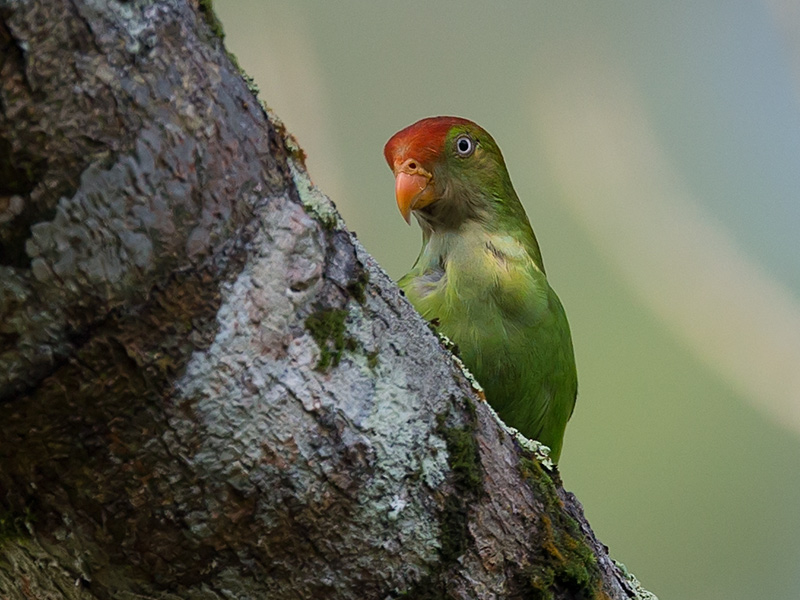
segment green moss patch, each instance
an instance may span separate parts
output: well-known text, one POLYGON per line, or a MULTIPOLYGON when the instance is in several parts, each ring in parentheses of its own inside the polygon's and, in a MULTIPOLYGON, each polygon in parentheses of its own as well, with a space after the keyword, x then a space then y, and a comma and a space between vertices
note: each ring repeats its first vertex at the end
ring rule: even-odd
POLYGON ((436 431, 442 436, 446 443, 449 456, 449 464, 453 472, 455 485, 459 490, 473 494, 477 494, 483 490, 480 469, 480 463, 477 442, 474 435, 474 427, 472 423, 463 426, 445 427, 443 415, 439 415, 439 424, 436 431))
POLYGON ((379 362, 379 351, 376 350, 367 354, 367 363, 369 368, 373 370, 378 366, 379 362))
POLYGON ((446 498, 440 521, 441 537, 441 554, 445 563, 454 561, 467 549, 468 535, 468 519, 470 507, 483 492, 483 484, 478 446, 475 437, 475 428, 477 424, 477 415, 471 402, 467 398, 470 420, 463 426, 447 426, 445 414, 438 415, 437 433, 445 440, 448 453, 448 461, 453 474, 453 481, 456 491, 446 498))
POLYGON ((365 269, 360 271, 356 279, 349 283, 347 290, 351 295, 359 304, 363 305, 366 299, 366 288, 369 282, 369 272, 365 269))
POLYGON ((29 536, 29 526, 33 523, 35 519, 30 509, 27 506, 22 513, 17 512, 6 509, 0 509, 0 543, 7 540, 16 539, 29 536))
POLYGON ((199 0, 198 5, 199 10, 204 19, 214 35, 217 36, 220 40, 224 40, 225 34, 222 25, 213 8, 213 0, 199 0))
POLYGON ((320 357, 315 368, 321 372, 331 366, 337 367, 345 350, 353 351, 356 347, 356 341, 346 335, 346 327, 345 322, 347 315, 347 311, 343 309, 330 309, 315 312, 305 320, 305 326, 317 344, 320 350, 320 357))
POLYGON ((398 597, 419 600, 445 600, 452 597, 448 592, 447 571, 467 549, 469 540, 468 521, 470 509, 484 491, 478 445, 474 435, 477 424, 477 410, 469 398, 465 398, 467 409, 468 419, 465 425, 447 425, 447 413, 437 414, 437 432, 445 442, 448 454, 448 462, 452 472, 452 479, 455 491, 445 498, 439 519, 440 533, 440 549, 441 561, 434 571, 425 576, 415 585, 401 593, 398 597))
POLYGON ((545 504, 545 512, 541 515, 536 539, 531 541, 538 549, 535 563, 522 572, 523 582, 535 600, 549 600, 567 595, 576 599, 601 600, 605 595, 601 588, 602 577, 593 552, 586 542, 577 522, 564 511, 552 479, 537 461, 521 457, 520 469, 523 476, 528 482, 539 500, 545 504))

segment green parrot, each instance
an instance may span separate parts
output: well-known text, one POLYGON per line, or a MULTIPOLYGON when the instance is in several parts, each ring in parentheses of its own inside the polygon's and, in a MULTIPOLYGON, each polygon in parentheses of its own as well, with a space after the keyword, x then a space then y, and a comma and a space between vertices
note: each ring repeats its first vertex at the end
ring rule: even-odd
POLYGON ((413 212, 422 230, 424 244, 413 268, 397 282, 417 310, 457 345, 460 357, 484 389, 486 398, 505 423, 550 447, 553 461, 560 457, 565 426, 573 411, 577 392, 577 375, 569 326, 561 302, 547 280, 538 243, 510 179, 500 149, 492 137, 477 124, 459 117, 434 117, 420 120, 395 134, 385 145, 384 155, 395 176, 396 203, 408 224, 413 212))

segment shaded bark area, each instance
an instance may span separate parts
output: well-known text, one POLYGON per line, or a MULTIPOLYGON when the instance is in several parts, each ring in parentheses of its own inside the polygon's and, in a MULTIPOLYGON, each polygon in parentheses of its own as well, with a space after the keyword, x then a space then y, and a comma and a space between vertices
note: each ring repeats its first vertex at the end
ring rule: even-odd
POLYGON ((644 596, 610 560, 559 479, 499 423, 434 335, 343 225, 328 200, 310 184, 299 149, 276 118, 262 108, 209 26, 206 3, 57 1, 0 2, 0 578, 1 598, 631 598, 644 596))

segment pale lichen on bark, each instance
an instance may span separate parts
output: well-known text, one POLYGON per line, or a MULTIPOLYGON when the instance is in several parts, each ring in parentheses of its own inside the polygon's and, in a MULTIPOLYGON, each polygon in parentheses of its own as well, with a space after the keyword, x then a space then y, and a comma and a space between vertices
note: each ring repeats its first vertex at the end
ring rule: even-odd
MULTIPOLYGON (((223 289, 216 338, 207 350, 193 355, 176 387, 175 406, 194 405, 190 419, 175 411, 169 421, 182 446, 197 449, 189 461, 193 471, 214 475, 217 487, 234 486, 241 495, 258 497, 252 517, 263 529, 256 543, 269 557, 272 570, 279 565, 294 577, 283 581, 276 577, 271 592, 279 596, 324 589, 356 597, 366 584, 367 572, 386 589, 402 588, 437 557, 438 539, 435 503, 422 501, 445 484, 448 470, 446 448, 430 424, 437 412, 435 404, 414 392, 414 374, 403 366, 369 368, 365 354, 374 350, 385 356, 408 341, 403 328, 375 327, 372 318, 386 310, 385 303, 377 294, 368 296, 363 306, 335 289, 324 291, 325 235, 301 207, 286 198, 273 198, 261 215, 249 260, 236 279, 223 289), (321 297, 341 304, 348 311, 347 328, 359 347, 344 357, 337 368, 319 377, 314 368, 321 350, 303 327, 304 317, 318 309, 321 297), (305 534, 316 551, 300 566, 291 555, 281 559, 274 530, 281 528, 282 506, 291 499, 305 534), (327 538, 335 530, 335 544, 327 538)), ((212 532, 213 526, 203 522, 214 514, 212 510, 190 526, 198 532, 212 532)))

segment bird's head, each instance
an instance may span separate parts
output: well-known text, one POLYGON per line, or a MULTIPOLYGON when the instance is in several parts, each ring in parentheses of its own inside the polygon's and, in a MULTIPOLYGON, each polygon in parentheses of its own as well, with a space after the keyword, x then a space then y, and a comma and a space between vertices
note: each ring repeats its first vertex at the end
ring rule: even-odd
POLYGON ((464 118, 440 116, 423 119, 396 133, 385 145, 384 155, 395 176, 395 190, 398 207, 405 220, 410 223, 412 211, 421 222, 435 228, 439 226, 457 226, 471 218, 485 218, 495 205, 514 194, 501 152, 492 137, 480 126, 464 118))

